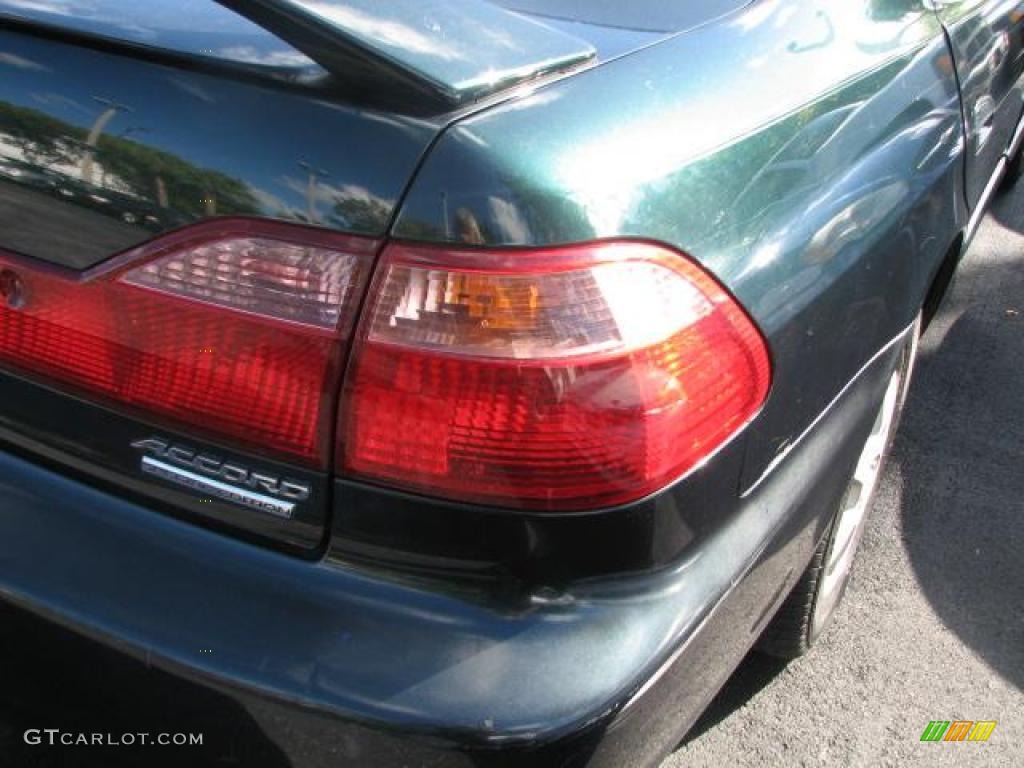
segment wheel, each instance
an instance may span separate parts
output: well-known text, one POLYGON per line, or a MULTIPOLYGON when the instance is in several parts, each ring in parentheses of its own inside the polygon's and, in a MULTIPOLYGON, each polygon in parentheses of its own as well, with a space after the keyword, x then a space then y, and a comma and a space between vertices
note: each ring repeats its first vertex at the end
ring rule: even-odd
POLYGON ((864 445, 848 487, 824 537, 817 547, 808 567, 759 640, 758 649, 773 656, 790 659, 804 655, 819 637, 834 615, 848 584, 855 554, 864 533, 868 514, 882 475, 884 464, 903 410, 916 358, 921 322, 920 316, 891 378, 871 432, 864 445))

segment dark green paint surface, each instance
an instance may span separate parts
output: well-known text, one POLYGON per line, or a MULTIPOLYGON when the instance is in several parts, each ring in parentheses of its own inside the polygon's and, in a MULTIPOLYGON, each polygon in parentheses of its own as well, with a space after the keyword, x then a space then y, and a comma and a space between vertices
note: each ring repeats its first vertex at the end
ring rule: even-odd
POLYGON ((516 247, 618 237, 646 237, 670 243, 705 265, 744 303, 767 336, 775 364, 775 386, 765 411, 752 428, 745 485, 752 482, 803 433, 871 357, 913 320, 936 270, 963 226, 963 129, 954 67, 937 16, 915 0, 858 0, 843 3, 782 1, 757 3, 717 22, 464 121, 448 131, 429 156, 401 210, 394 231, 398 237, 454 242, 481 237, 488 245, 516 247))

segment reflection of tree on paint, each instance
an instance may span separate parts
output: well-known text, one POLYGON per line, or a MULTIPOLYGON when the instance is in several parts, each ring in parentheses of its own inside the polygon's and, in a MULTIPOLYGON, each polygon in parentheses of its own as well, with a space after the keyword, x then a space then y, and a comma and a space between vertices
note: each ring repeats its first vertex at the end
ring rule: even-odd
POLYGON ((0 136, 4 136, 21 151, 29 162, 46 165, 72 161, 67 154, 68 139, 84 141, 86 133, 83 129, 76 128, 36 110, 17 108, 5 102, 0 102, 0 136))
POLYGON ((895 21, 903 18, 912 12, 920 10, 920 3, 915 0, 873 0, 870 6, 869 13, 871 18, 876 21, 895 21))
POLYGON ((114 137, 104 137, 100 141, 96 156, 99 162, 112 174, 121 179, 142 197, 153 199, 158 198, 158 189, 162 183, 169 205, 182 214, 198 217, 206 215, 209 204, 205 200, 215 200, 217 214, 255 214, 260 212, 259 205, 247 186, 237 180, 215 171, 199 168, 173 155, 127 140, 114 137))
MULTIPOLYGON (((121 188, 129 190, 128 194, 161 208, 170 207, 175 214, 188 218, 204 217, 213 206, 218 214, 259 214, 260 206, 249 188, 240 181, 218 172, 197 167, 172 154, 118 136, 102 135, 95 150, 95 161, 102 166, 109 180, 117 179, 121 188)), ((0 101, 0 137, 19 149, 28 162, 43 166, 73 166, 79 163, 87 135, 86 130, 32 109, 18 107, 0 101)))
POLYGON ((358 196, 353 195, 348 197, 338 196, 335 201, 334 207, 328 218, 329 222, 346 229, 352 229, 356 231, 374 231, 381 230, 386 224, 390 217, 393 208, 386 203, 370 195, 358 196))

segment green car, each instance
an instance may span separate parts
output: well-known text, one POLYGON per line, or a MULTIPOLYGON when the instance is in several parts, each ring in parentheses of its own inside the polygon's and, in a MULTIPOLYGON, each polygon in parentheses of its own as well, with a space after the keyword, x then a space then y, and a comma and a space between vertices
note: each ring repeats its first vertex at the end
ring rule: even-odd
MULTIPOLYGON (((917 348, 993 195, 1020 176, 1024 127, 1024 0, 145 0, 0 0, 0 602, 97 642, 138 709, 123 726, 145 762, 276 764, 378 766, 658 766, 753 647, 790 659, 809 650, 837 610, 911 382, 917 348), (268 713, 251 739, 218 714, 197 743, 172 716, 146 723, 143 701, 220 701, 217 711, 268 713), (287 745, 273 759, 256 741, 287 745)), ((5 764, 28 764, 111 728, 98 713, 95 728, 30 730, 5 764)))

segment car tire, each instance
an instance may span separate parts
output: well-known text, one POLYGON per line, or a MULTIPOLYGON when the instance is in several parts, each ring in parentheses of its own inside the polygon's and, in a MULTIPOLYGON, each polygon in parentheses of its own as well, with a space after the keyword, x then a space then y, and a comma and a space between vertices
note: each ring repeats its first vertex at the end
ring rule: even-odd
POLYGON ((849 583, 854 556, 864 532, 866 522, 905 403, 916 359, 921 323, 920 315, 893 372, 871 433, 864 445, 845 494, 807 568, 760 638, 757 650, 782 659, 794 659, 807 653, 831 621, 849 583))

